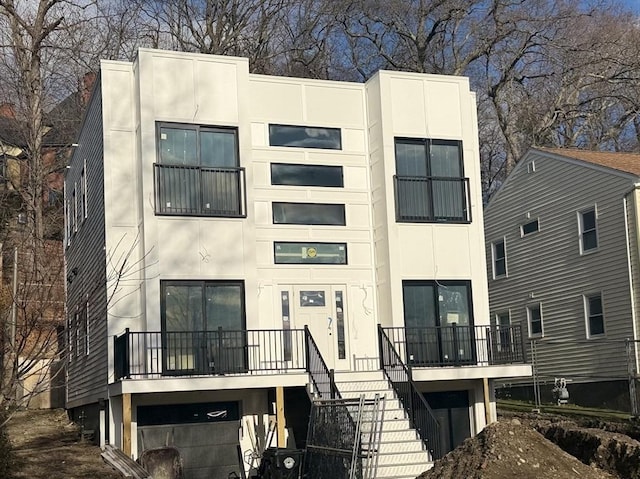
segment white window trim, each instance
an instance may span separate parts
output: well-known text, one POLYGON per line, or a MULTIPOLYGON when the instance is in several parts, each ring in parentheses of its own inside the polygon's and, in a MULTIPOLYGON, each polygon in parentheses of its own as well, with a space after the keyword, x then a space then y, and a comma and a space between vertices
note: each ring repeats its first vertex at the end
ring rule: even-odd
POLYGON ((82 183, 83 208, 82 216, 83 214, 83 220, 88 217, 88 201, 87 170, 86 159, 84 159, 83 168, 81 173, 82 183))
POLYGON ((604 298, 602 292, 592 292, 582 295, 585 324, 585 333, 586 339, 593 340, 601 339, 606 337, 606 328, 605 317, 604 298), (603 333, 594 335, 591 334, 589 324, 589 298, 593 297, 595 296, 600 296, 601 305, 602 309, 603 333))
POLYGON ((534 339, 540 338, 544 337, 544 318, 543 311, 541 303, 534 303, 526 306, 526 312, 527 316, 528 336, 529 338, 534 339), (540 311, 540 318, 541 332, 539 333, 532 334, 531 321, 531 309, 536 307, 537 306, 540 311))
POLYGON ((520 234, 521 238, 523 238, 531 236, 537 234, 541 231, 541 228, 540 217, 536 217, 534 218, 530 218, 526 221, 520 224, 520 234), (538 229, 536 231, 529 233, 524 234, 524 225, 534 222, 535 221, 537 221, 538 225, 538 229))
POLYGON ((598 251, 600 247, 600 240, 598 230, 598 213, 597 204, 595 204, 581 209, 576 212, 578 229, 578 239, 580 255, 586 255, 594 253, 598 251), (585 251, 583 245, 583 235, 584 231, 583 224, 583 213, 593 210, 595 218, 596 247, 585 251))
POLYGON ((492 276, 494 280, 508 277, 508 270, 507 251, 507 247, 506 236, 498 240, 491 243, 492 268, 492 276), (496 257, 495 248, 496 244, 502 242, 504 246, 504 253, 505 273, 500 275, 496 275, 496 257))

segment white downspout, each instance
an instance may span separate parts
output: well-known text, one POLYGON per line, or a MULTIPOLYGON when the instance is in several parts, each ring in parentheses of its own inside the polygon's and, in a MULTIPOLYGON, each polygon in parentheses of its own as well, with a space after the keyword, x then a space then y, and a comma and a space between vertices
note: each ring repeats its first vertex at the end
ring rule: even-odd
MULTIPOLYGON (((632 266, 630 244, 628 216, 628 203, 627 196, 635 191, 639 184, 635 184, 634 189, 628 192, 623 198, 624 217, 625 225, 626 251, 630 291, 630 298, 632 322, 634 347, 634 352, 635 370, 638 371, 638 357, 637 342, 638 338, 637 329, 635 295, 635 286, 633 280, 632 266)), ((637 241, 637 231, 636 236, 633 241, 637 241)))

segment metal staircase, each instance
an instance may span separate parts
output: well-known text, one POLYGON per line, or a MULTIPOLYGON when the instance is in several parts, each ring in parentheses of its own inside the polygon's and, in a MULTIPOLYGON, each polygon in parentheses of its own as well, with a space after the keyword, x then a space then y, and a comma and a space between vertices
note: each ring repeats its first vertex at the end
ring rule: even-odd
MULTIPOLYGON (((429 452, 425 450, 423 443, 415 429, 413 429, 403 407, 382 371, 370 372, 335 372, 335 383, 343 398, 360 398, 363 394, 366 399, 373 399, 376 394, 385 398, 384 416, 382 420, 379 446, 373 446, 378 448, 377 467, 377 479, 413 479, 432 466, 432 458, 429 452)), ((368 418, 364 418, 363 431, 367 431, 374 426, 367 423, 368 418)), ((363 449, 371 446, 363 441, 363 449)))

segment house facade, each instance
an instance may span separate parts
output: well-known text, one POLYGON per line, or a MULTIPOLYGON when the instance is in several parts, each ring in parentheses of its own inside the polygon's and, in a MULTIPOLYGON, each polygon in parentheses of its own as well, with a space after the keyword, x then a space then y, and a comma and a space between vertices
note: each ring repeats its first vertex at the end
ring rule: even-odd
MULTIPOLYGON (((630 380, 637 370, 638 241, 638 223, 637 184, 640 173, 640 154, 581 151, 570 149, 531 149, 520 161, 485 209, 485 226, 491 320, 499 327, 520 324, 526 335, 527 354, 543 401, 551 401, 556 381, 566 381, 571 402, 588 406, 601 406, 630 410, 630 380)), ((533 397, 532 379, 528 378, 524 383, 507 379, 498 383, 499 393, 515 397, 533 397)))
POLYGON ((475 99, 466 78, 381 71, 364 84, 253 75, 246 59, 140 49, 134 63, 104 61, 65 182, 68 331, 69 356, 67 406, 76 418, 82 415, 106 439, 134 457, 171 435, 184 454, 189 477, 234 471, 229 457, 208 456, 205 473, 193 465, 198 452, 239 443, 246 454, 273 418, 276 425, 272 444, 305 446, 310 397, 356 398, 364 391, 386 395, 386 409, 377 477, 414 477, 432 461, 495 418, 493 379, 530 374, 519 343, 511 351, 500 351, 489 324, 475 99), (403 409, 411 404, 425 414, 410 416, 403 409))

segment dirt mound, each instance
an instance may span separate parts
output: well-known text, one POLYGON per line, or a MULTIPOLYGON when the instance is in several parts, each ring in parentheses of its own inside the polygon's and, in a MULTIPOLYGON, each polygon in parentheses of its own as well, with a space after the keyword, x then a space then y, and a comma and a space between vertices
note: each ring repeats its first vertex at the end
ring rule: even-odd
POLYGON ((480 434, 467 440, 455 450, 436 462, 433 468, 419 476, 420 479, 512 479, 516 477, 520 479, 610 479, 616 477, 594 467, 587 466, 546 439, 538 432, 514 419, 510 421, 501 421, 487 426, 480 434))

